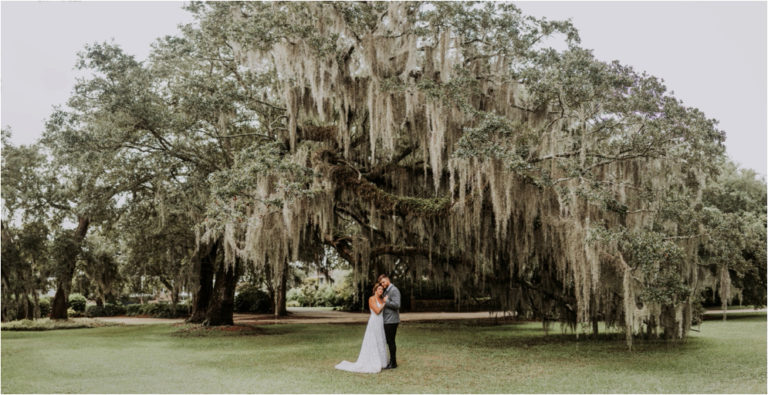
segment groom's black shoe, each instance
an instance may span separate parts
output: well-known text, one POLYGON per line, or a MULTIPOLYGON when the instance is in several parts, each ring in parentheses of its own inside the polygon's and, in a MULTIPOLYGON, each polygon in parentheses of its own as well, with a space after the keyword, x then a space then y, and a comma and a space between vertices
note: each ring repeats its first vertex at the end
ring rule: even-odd
POLYGON ((397 363, 395 362, 390 362, 387 366, 382 369, 393 369, 397 368, 397 363))

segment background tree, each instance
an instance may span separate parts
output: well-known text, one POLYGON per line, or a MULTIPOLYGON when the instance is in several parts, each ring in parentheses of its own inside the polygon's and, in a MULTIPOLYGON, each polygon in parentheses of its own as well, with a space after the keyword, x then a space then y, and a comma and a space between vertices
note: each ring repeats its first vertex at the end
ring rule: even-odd
MULTIPOLYGON (((195 300, 191 321, 206 321, 213 324, 231 322, 231 301, 240 271, 233 265, 217 265, 221 244, 213 240, 205 240, 198 252, 190 252, 189 245, 200 246, 190 226, 203 222, 203 210, 208 198, 208 174, 231 166, 234 154, 244 142, 249 143, 260 138, 252 126, 262 114, 268 116, 276 110, 255 96, 265 77, 238 69, 226 42, 192 26, 185 26, 181 37, 167 37, 157 42, 146 66, 112 44, 93 44, 81 54, 78 67, 94 76, 79 82, 66 109, 56 112, 51 118, 45 140, 62 166, 71 169, 73 178, 89 182, 83 188, 87 197, 79 207, 81 219, 104 219, 99 214, 106 209, 127 216, 120 226, 149 226, 124 233, 138 238, 127 242, 136 247, 142 242, 141 237, 155 233, 169 220, 175 229, 166 229, 150 250, 144 249, 155 260, 191 261, 195 300), (135 217, 147 203, 152 206, 150 220, 135 217), (168 243, 170 238, 189 237, 174 247, 163 248, 157 243, 168 243)), ((169 278, 155 270, 165 265, 153 263, 154 273, 177 295, 179 289, 169 278)), ((174 282, 185 283, 183 276, 174 276, 174 282)))
POLYGON ((727 309, 728 302, 738 294, 740 302, 763 307, 766 303, 766 252, 765 248, 766 236, 766 181, 751 170, 739 169, 732 161, 724 161, 721 166, 722 172, 716 181, 708 186, 704 192, 703 199, 704 209, 700 211, 705 214, 707 237, 703 240, 700 251, 703 260, 708 266, 712 275, 708 284, 719 296, 723 310, 727 309))
POLYGON ((57 109, 48 120, 41 143, 50 153, 52 160, 48 167, 62 182, 61 203, 50 205, 58 212, 57 217, 77 224, 73 232, 60 232, 55 247, 61 249, 65 247, 73 249, 54 256, 61 267, 57 268, 57 289, 52 305, 52 318, 67 319, 67 300, 76 266, 76 261, 87 234, 92 225, 98 226, 114 216, 118 209, 118 201, 120 194, 137 187, 146 179, 146 175, 136 170, 141 169, 134 157, 134 162, 114 156, 114 140, 108 139, 111 128, 106 119, 123 119, 121 110, 127 103, 119 98, 134 95, 144 81, 138 71, 138 63, 114 47, 94 45, 79 55, 78 68, 95 72, 94 78, 79 81, 65 109, 57 109))
POLYGON ((81 267, 89 284, 91 285, 93 299, 95 300, 97 306, 103 307, 105 303, 116 303, 121 281, 119 261, 121 257, 115 245, 111 243, 103 236, 97 233, 93 233, 85 240, 81 254, 81 267))
MULTIPOLYGON (((66 187, 57 178, 57 174, 52 168, 44 150, 38 144, 16 147, 10 143, 10 130, 2 130, 2 174, 3 184, 2 193, 3 211, 2 215, 3 241, 3 299, 7 307, 16 311, 15 315, 20 318, 34 318, 39 316, 38 300, 40 291, 46 292, 49 275, 57 276, 57 282, 66 282, 67 273, 56 265, 63 262, 51 258, 49 249, 56 246, 51 244, 52 233, 60 233, 63 218, 68 209, 66 187)), ((57 309, 51 312, 53 318, 61 318, 62 311, 66 319, 66 299, 61 299, 57 305, 57 309)), ((4 309, 3 319, 10 318, 9 310, 4 309)))
POLYGON ((30 222, 23 224, 21 228, 16 228, 2 221, 2 320, 17 319, 30 319, 39 318, 41 314, 39 306, 39 294, 47 290, 50 267, 48 260, 48 229, 46 225, 40 222, 30 222))

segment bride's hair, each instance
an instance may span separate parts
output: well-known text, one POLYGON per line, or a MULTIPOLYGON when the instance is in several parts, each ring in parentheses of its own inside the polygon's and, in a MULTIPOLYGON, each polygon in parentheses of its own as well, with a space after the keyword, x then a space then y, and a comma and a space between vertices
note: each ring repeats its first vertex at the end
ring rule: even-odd
POLYGON ((377 283, 375 283, 372 290, 373 291, 373 295, 376 295, 376 292, 377 288, 382 287, 383 289, 383 286, 381 284, 377 283))

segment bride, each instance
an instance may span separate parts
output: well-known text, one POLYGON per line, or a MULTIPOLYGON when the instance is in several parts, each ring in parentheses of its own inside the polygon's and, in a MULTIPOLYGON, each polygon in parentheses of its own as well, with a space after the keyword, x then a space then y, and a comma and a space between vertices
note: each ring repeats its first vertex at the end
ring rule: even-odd
POLYGON ((353 363, 345 360, 335 366, 336 369, 360 373, 379 373, 381 369, 387 365, 386 342, 382 315, 381 315, 386 299, 381 297, 384 291, 383 285, 376 284, 373 291, 374 295, 369 298, 369 307, 371 312, 357 361, 353 363))

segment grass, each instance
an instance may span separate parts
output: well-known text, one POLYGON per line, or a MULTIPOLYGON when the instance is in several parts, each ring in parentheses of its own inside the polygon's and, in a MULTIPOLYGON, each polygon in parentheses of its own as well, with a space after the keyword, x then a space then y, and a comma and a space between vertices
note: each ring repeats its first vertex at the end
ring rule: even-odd
POLYGON ((591 393, 595 392, 766 393, 766 316, 707 322, 684 343, 675 345, 653 342, 640 343, 629 353, 619 338, 597 342, 552 330, 546 336, 538 323, 494 325, 472 322, 404 323, 398 331, 399 369, 375 375, 354 374, 336 370, 332 367, 342 359, 356 359, 364 329, 363 325, 302 324, 228 328, 216 330, 165 325, 125 326, 59 331, 2 333, 2 392, 177 393, 290 392, 294 393, 475 392, 591 393))
POLYGON ((26 319, 7 322, 2 323, 1 328, 4 331, 8 330, 15 331, 38 331, 49 330, 68 329, 91 328, 117 325, 117 324, 86 318, 81 318, 77 320, 52 320, 48 318, 41 318, 43 319, 32 320, 26 319))

